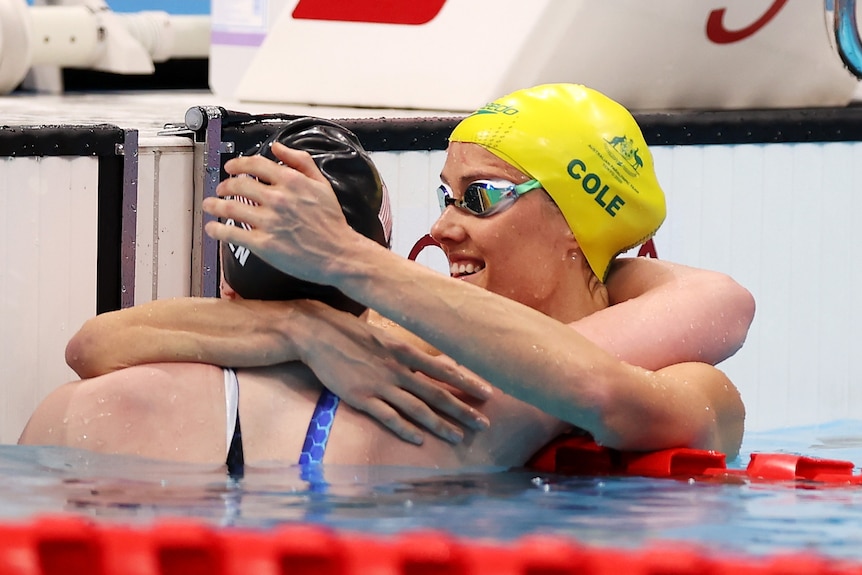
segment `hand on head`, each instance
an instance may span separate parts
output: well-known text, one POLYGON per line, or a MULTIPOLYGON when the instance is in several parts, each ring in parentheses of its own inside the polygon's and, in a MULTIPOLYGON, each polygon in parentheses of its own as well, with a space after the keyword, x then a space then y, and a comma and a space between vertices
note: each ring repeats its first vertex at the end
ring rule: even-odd
POLYGON ((302 279, 318 283, 327 283, 323 269, 329 260, 338 256, 347 246, 363 237, 348 225, 331 185, 321 172, 308 152, 288 148, 276 141, 271 148, 281 165, 260 155, 234 158, 225 164, 225 170, 232 176, 248 175, 253 177, 230 177, 221 182, 217 188, 218 198, 206 198, 203 203, 203 210, 216 218, 231 219, 249 224, 250 229, 214 221, 206 223, 206 232, 216 240, 246 247, 278 269, 285 270, 302 279), (224 199, 229 196, 243 196, 255 204, 224 199))
POLYGON ((427 344, 411 345, 364 321, 347 321, 342 313, 331 313, 331 307, 359 315, 366 308, 331 287, 323 276, 304 275, 303 270, 317 271, 338 255, 346 242, 351 245, 369 238, 369 245, 387 246, 390 234, 386 190, 375 167, 352 133, 321 119, 303 118, 293 121, 250 155, 228 161, 224 168, 231 177, 220 184, 217 198, 205 199, 204 210, 226 222, 209 222, 206 232, 222 242, 223 295, 253 299, 278 299, 301 300, 295 307, 316 318, 313 338, 304 338, 299 357, 322 383, 354 408, 367 413, 402 438, 418 445, 423 442, 422 428, 456 444, 465 436, 462 429, 484 429, 488 421, 456 391, 484 399, 490 392, 484 382, 428 349, 427 344), (322 307, 310 299, 328 304, 322 307))
MULTIPOLYGON (((344 220, 353 230, 388 248, 391 232, 387 189, 375 166, 355 135, 341 125, 321 118, 298 117, 289 121, 265 141, 247 152, 254 162, 229 162, 227 170, 234 178, 251 179, 260 185, 250 185, 246 182, 230 182, 224 186, 229 194, 231 186, 248 189, 248 194, 262 194, 259 199, 274 193, 285 201, 277 210, 305 210, 306 219, 314 217, 314 225, 305 227, 305 231, 316 230, 327 218, 317 222, 316 206, 302 201, 321 197, 336 223, 342 222, 331 201, 333 191, 344 220), (318 187, 319 193, 310 188, 310 196, 291 187, 304 186, 318 187), (283 160, 274 151, 286 155, 283 160)), ((267 262, 244 246, 228 242, 223 245, 221 264, 225 280, 236 293, 246 299, 273 300, 315 299, 358 316, 365 310, 365 306, 349 298, 332 286, 304 280, 267 262)), ((225 199, 239 202, 250 208, 264 206, 263 210, 246 209, 260 218, 255 223, 229 218, 222 221, 227 225, 269 232, 291 222, 281 219, 269 199, 262 203, 244 195, 228 195, 225 199)), ((321 234, 327 229, 321 225, 321 234)))

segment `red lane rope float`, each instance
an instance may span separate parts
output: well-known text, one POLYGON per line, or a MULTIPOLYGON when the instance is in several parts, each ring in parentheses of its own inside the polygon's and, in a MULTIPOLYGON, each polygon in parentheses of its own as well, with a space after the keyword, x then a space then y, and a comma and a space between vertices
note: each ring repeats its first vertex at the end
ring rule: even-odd
POLYGON ((616 575, 620 573, 641 575, 800 574, 858 575, 862 570, 862 563, 826 558, 809 552, 780 554, 767 557, 741 556, 719 556, 695 545, 659 543, 638 550, 591 547, 560 536, 527 536, 508 544, 462 540, 437 531, 417 531, 390 537, 341 532, 318 526, 288 525, 265 531, 213 527, 185 519, 159 521, 145 528, 96 523, 78 516, 45 516, 22 523, 0 524, 0 573, 20 575, 241 575, 357 575, 371 573, 378 575, 616 575))
POLYGON ((855 465, 851 462, 779 453, 752 453, 747 469, 727 469, 725 455, 719 452, 686 448, 677 448, 645 452, 624 452, 599 446, 591 438, 583 436, 562 436, 541 449, 526 466, 540 472, 590 476, 629 475, 659 478, 719 478, 740 477, 755 481, 791 481, 804 482, 806 486, 821 484, 838 485, 862 485, 862 474, 854 474, 855 465))

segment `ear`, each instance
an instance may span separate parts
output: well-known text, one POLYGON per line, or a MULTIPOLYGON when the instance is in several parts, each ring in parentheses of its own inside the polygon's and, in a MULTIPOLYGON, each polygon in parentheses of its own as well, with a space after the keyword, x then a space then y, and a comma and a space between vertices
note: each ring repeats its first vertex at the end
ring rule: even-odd
POLYGON ((224 273, 221 273, 220 284, 220 297, 224 299, 230 300, 234 300, 239 299, 239 296, 227 282, 224 277, 224 273))
MULTIPOLYGON (((221 299, 234 300, 239 299, 240 296, 235 291, 229 284, 225 279, 224 270, 223 266, 219 266, 220 268, 220 275, 219 290, 221 299)), ((220 244, 220 255, 222 255, 223 248, 220 244)))
POLYGON ((565 234, 565 244, 567 250, 572 250, 581 251, 579 244, 568 222, 560 209, 546 190, 541 189, 534 193, 541 195, 545 201, 543 205, 547 207, 545 214, 548 224, 556 227, 560 232, 565 234))
POLYGON ((566 222, 567 237, 566 235, 567 240, 566 242, 568 251, 574 251, 578 253, 579 257, 583 258, 583 252, 578 241, 575 237, 574 234, 566 222))

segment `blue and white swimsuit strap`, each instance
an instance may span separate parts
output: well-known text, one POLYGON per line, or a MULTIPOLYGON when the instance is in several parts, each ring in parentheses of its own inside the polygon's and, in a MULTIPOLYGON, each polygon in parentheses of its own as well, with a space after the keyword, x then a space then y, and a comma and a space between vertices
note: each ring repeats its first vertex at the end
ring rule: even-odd
POLYGON ((324 454, 340 399, 335 394, 324 388, 320 395, 310 422, 299 460, 299 465, 316 464, 322 464, 324 454))

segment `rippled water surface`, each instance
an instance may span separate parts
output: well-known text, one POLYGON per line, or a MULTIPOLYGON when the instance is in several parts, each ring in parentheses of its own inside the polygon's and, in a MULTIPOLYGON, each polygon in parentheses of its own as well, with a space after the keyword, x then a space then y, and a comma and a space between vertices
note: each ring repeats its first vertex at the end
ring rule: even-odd
MULTIPOLYGON (((475 469, 458 472, 388 467, 324 467, 322 476, 307 477, 297 466, 250 468, 240 482, 228 479, 219 467, 167 463, 100 455, 68 449, 0 446, 0 519, 19 520, 47 513, 71 512, 103 521, 144 524, 165 516, 193 517, 209 524, 264 529, 287 522, 307 522, 367 533, 391 534, 418 529, 444 530, 459 537, 510 540, 527 534, 546 533, 572 536, 585 543, 633 548, 658 540, 681 540, 705 545, 718 552, 729 550, 756 554, 808 550, 831 556, 862 560, 862 488, 755 482, 728 483, 636 478, 590 478, 543 475, 521 470, 475 469)), ((741 457, 728 466, 745 467, 752 452, 786 452, 855 462, 862 463, 862 422, 844 421, 824 425, 747 434, 741 457)))

